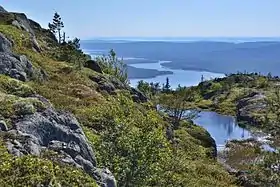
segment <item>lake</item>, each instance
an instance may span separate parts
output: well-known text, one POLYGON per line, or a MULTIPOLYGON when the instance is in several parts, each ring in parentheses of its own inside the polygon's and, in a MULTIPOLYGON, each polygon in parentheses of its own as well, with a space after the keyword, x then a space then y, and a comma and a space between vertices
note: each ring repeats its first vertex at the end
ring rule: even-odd
POLYGON ((176 88, 179 84, 182 86, 194 86, 199 84, 201 80, 202 75, 206 81, 212 78, 222 77, 226 76, 224 74, 208 72, 203 71, 183 70, 174 70, 160 65, 163 63, 167 61, 159 61, 155 63, 147 63, 129 64, 129 65, 137 68, 154 69, 161 71, 172 71, 173 73, 174 74, 165 75, 161 75, 156 77, 143 79, 131 79, 130 82, 131 86, 135 87, 137 85, 138 81, 143 80, 147 82, 159 82, 160 84, 161 85, 166 82, 166 79, 168 76, 171 87, 172 88, 176 88))

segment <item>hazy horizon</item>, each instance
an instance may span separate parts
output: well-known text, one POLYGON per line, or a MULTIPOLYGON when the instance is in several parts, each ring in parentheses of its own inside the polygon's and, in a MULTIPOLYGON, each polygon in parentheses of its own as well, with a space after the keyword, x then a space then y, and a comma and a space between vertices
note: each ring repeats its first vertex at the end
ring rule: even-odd
POLYGON ((0 0, 0 4, 9 11, 25 13, 28 17, 38 22, 45 28, 51 20, 55 11, 60 14, 64 22, 66 34, 71 37, 77 37, 83 39, 90 39, 96 37, 194 37, 280 37, 280 26, 279 21, 280 13, 279 9, 280 5, 280 0, 262 1, 249 0, 245 1, 227 0, 228 1, 218 0, 209 1, 201 0, 176 0, 172 1, 146 0, 139 1, 123 0, 116 1, 104 0, 89 1, 85 0, 77 1, 69 1, 63 0, 57 1, 53 0, 45 1, 37 1, 27 0, 23 1, 13 0, 0 0))
POLYGON ((119 42, 184 42, 221 42, 234 43, 255 42, 280 42, 280 37, 150 37, 143 37, 139 36, 141 37, 94 37, 86 39, 83 39, 80 41, 85 42, 91 42, 89 41, 96 42, 100 41, 109 42, 114 42, 112 43, 119 42))

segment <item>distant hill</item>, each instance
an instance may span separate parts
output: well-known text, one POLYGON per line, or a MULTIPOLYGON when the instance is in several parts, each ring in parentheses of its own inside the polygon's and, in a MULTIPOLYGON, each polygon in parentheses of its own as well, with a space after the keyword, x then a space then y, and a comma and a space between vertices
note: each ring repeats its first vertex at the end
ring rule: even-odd
MULTIPOLYGON (((241 43, 219 42, 162 42, 158 41, 154 42, 147 42, 143 41, 139 42, 112 42, 108 41, 104 42, 99 41, 97 42, 91 41, 89 42, 82 42, 82 47, 86 49, 96 49, 105 50, 114 49, 119 56, 128 57, 143 58, 153 60, 171 61, 173 62, 163 63, 164 66, 175 69, 183 69, 187 70, 191 69, 206 70, 214 72, 231 73, 238 71, 255 71, 265 73, 270 72, 275 75, 280 75, 280 42, 249 42, 241 43)), ((127 63, 132 63, 134 62, 128 59, 127 63)), ((139 59, 137 62, 140 63, 139 59)))

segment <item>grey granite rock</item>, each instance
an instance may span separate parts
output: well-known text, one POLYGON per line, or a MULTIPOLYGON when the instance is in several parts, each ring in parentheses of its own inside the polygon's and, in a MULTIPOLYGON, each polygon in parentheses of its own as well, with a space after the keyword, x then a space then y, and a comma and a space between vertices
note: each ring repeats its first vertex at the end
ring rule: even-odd
POLYGON ((8 131, 8 128, 5 122, 6 121, 0 120, 0 131, 8 131))
MULTIPOLYGON (((32 114, 28 113, 18 118, 14 124, 12 129, 6 133, 13 134, 12 138, 5 140, 9 152, 16 156, 20 156, 28 154, 39 156, 46 150, 51 150, 57 152, 60 156, 57 161, 69 164, 82 169, 94 178, 101 186, 108 187, 115 187, 115 178, 108 170, 97 169, 96 159, 93 150, 88 141, 80 125, 74 116, 70 113, 60 112, 56 111, 50 104, 43 112, 36 112, 32 114)), ((45 103, 49 102, 41 96, 35 95, 34 97, 45 103)))
POLYGON ((0 74, 4 74, 16 79, 23 81, 26 81, 31 78, 34 72, 34 70, 30 61, 23 55, 19 56, 7 53, 1 52, 0 53, 0 74))
POLYGON ((11 51, 12 46, 12 42, 8 39, 1 33, 0 34, 0 52, 10 53, 11 51))

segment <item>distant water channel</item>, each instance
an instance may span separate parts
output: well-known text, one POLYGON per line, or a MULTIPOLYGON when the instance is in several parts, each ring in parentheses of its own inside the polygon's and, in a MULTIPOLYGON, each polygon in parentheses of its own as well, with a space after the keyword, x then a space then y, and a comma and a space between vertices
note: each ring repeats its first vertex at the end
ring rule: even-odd
POLYGON ((199 84, 201 80, 202 75, 206 81, 212 78, 224 77, 225 75, 220 73, 216 73, 203 71, 185 70, 174 70, 163 66, 160 64, 166 61, 160 61, 156 63, 149 63, 129 64, 129 65, 137 68, 154 69, 161 71, 172 71, 173 73, 174 74, 165 75, 161 75, 156 77, 144 79, 131 79, 130 82, 133 87, 137 85, 138 81, 143 80, 147 82, 158 82, 161 84, 165 83, 167 76, 169 79, 170 83, 172 87, 173 88, 177 87, 180 83, 181 86, 194 86, 199 84))

